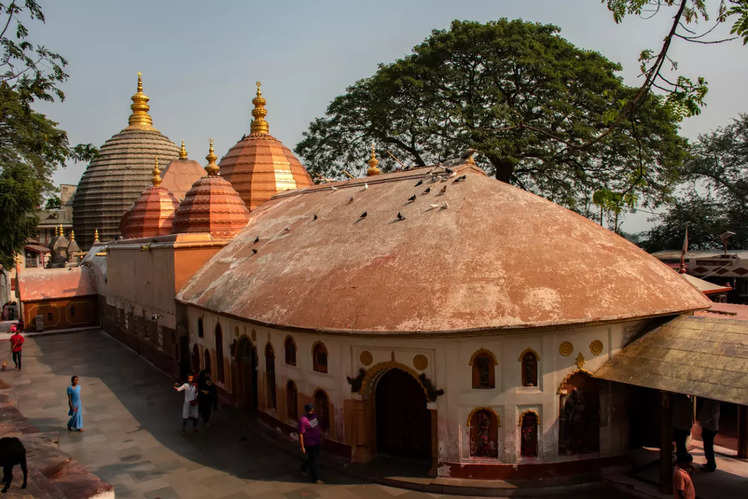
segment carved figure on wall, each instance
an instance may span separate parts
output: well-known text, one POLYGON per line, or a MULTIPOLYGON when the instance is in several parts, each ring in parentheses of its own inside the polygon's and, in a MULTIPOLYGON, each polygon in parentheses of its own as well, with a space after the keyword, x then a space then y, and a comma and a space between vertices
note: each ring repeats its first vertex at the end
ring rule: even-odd
POLYGON ((482 409, 474 413, 471 418, 470 425, 470 442, 471 456, 478 457, 487 457, 496 458, 498 454, 497 438, 498 432, 498 422, 495 415, 488 410, 482 409))
POLYGON ((537 356, 532 352, 526 352, 522 358, 522 386, 538 386, 538 367, 537 356))
POLYGON ((524 457, 537 457, 538 453, 538 416, 533 412, 529 411, 523 414, 521 424, 521 455, 524 457))

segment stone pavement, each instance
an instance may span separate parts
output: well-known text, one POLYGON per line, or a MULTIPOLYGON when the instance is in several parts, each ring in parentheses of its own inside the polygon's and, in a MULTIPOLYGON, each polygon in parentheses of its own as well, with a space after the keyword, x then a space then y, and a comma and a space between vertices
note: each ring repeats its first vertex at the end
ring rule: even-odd
MULTIPOLYGON (((60 448, 114 487, 117 497, 172 498, 314 498, 367 499, 397 497, 404 499, 416 499, 442 496, 365 482, 329 468, 323 469, 323 485, 310 484, 298 471, 299 462, 255 433, 245 442, 239 440, 240 414, 232 409, 223 409, 218 412, 213 428, 183 435, 180 430, 180 414, 182 395, 172 389, 173 380, 100 330, 29 338, 24 346, 24 370, 0 372, 0 380, 12 386, 18 408, 41 432, 59 432, 60 448), (85 433, 70 433, 65 430, 67 408, 65 390, 74 374, 81 378, 85 433)), ((601 485, 582 491, 572 491, 568 497, 617 499, 627 496, 601 485)), ((0 343, 0 359, 5 350, 0 343)))

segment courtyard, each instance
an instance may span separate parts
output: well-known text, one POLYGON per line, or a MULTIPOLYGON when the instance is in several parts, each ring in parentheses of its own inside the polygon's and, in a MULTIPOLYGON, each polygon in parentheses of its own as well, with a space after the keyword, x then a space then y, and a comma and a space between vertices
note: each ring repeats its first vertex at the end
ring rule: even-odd
MULTIPOLYGON (((7 371, 0 374, 0 379, 13 387, 13 395, 21 412, 42 432, 59 432, 60 448, 115 488, 116 497, 173 498, 235 498, 252 497, 275 498, 376 498, 399 497, 405 499, 441 496, 364 482, 325 465, 322 471, 323 485, 309 484, 299 470, 299 460, 266 438, 254 419, 249 421, 248 439, 242 440, 240 415, 232 409, 220 408, 212 427, 184 435, 180 431, 179 412, 183 396, 171 389, 174 381, 102 331, 29 337, 24 348, 24 368, 22 373, 7 371), (67 408, 65 390, 73 373, 81 378, 85 433, 70 433, 65 430, 67 408)), ((601 485, 569 492, 569 497, 628 497, 601 485)))

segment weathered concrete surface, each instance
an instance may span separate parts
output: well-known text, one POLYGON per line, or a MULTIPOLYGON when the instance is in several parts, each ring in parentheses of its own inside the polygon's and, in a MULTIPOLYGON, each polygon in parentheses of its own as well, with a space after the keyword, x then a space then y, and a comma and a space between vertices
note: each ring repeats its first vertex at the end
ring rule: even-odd
POLYGON ((583 217, 535 195, 485 176, 477 167, 462 167, 454 178, 433 180, 426 168, 339 183, 335 190, 326 185, 280 194, 251 213, 249 225, 207 263, 178 294, 179 301, 260 323, 321 330, 385 333, 428 333, 573 324, 653 316, 709 307, 710 301, 671 269, 626 240, 583 217))

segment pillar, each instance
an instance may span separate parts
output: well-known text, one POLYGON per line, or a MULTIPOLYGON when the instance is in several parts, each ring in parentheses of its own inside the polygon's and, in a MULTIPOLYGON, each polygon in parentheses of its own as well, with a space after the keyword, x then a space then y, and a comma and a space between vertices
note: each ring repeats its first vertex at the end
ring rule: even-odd
POLYGON ((661 418, 660 425, 660 492, 667 494, 672 494, 672 482, 673 470, 672 461, 673 457, 672 452, 672 414, 670 402, 670 394, 664 391, 660 391, 661 418))
POLYGON ((744 459, 748 458, 748 406, 742 405, 738 405, 738 443, 737 447, 738 453, 738 457, 744 459))
POLYGON ((427 406, 430 419, 431 439, 431 466, 428 473, 432 477, 436 477, 438 473, 439 456, 438 433, 438 421, 436 403, 430 401, 427 406))

